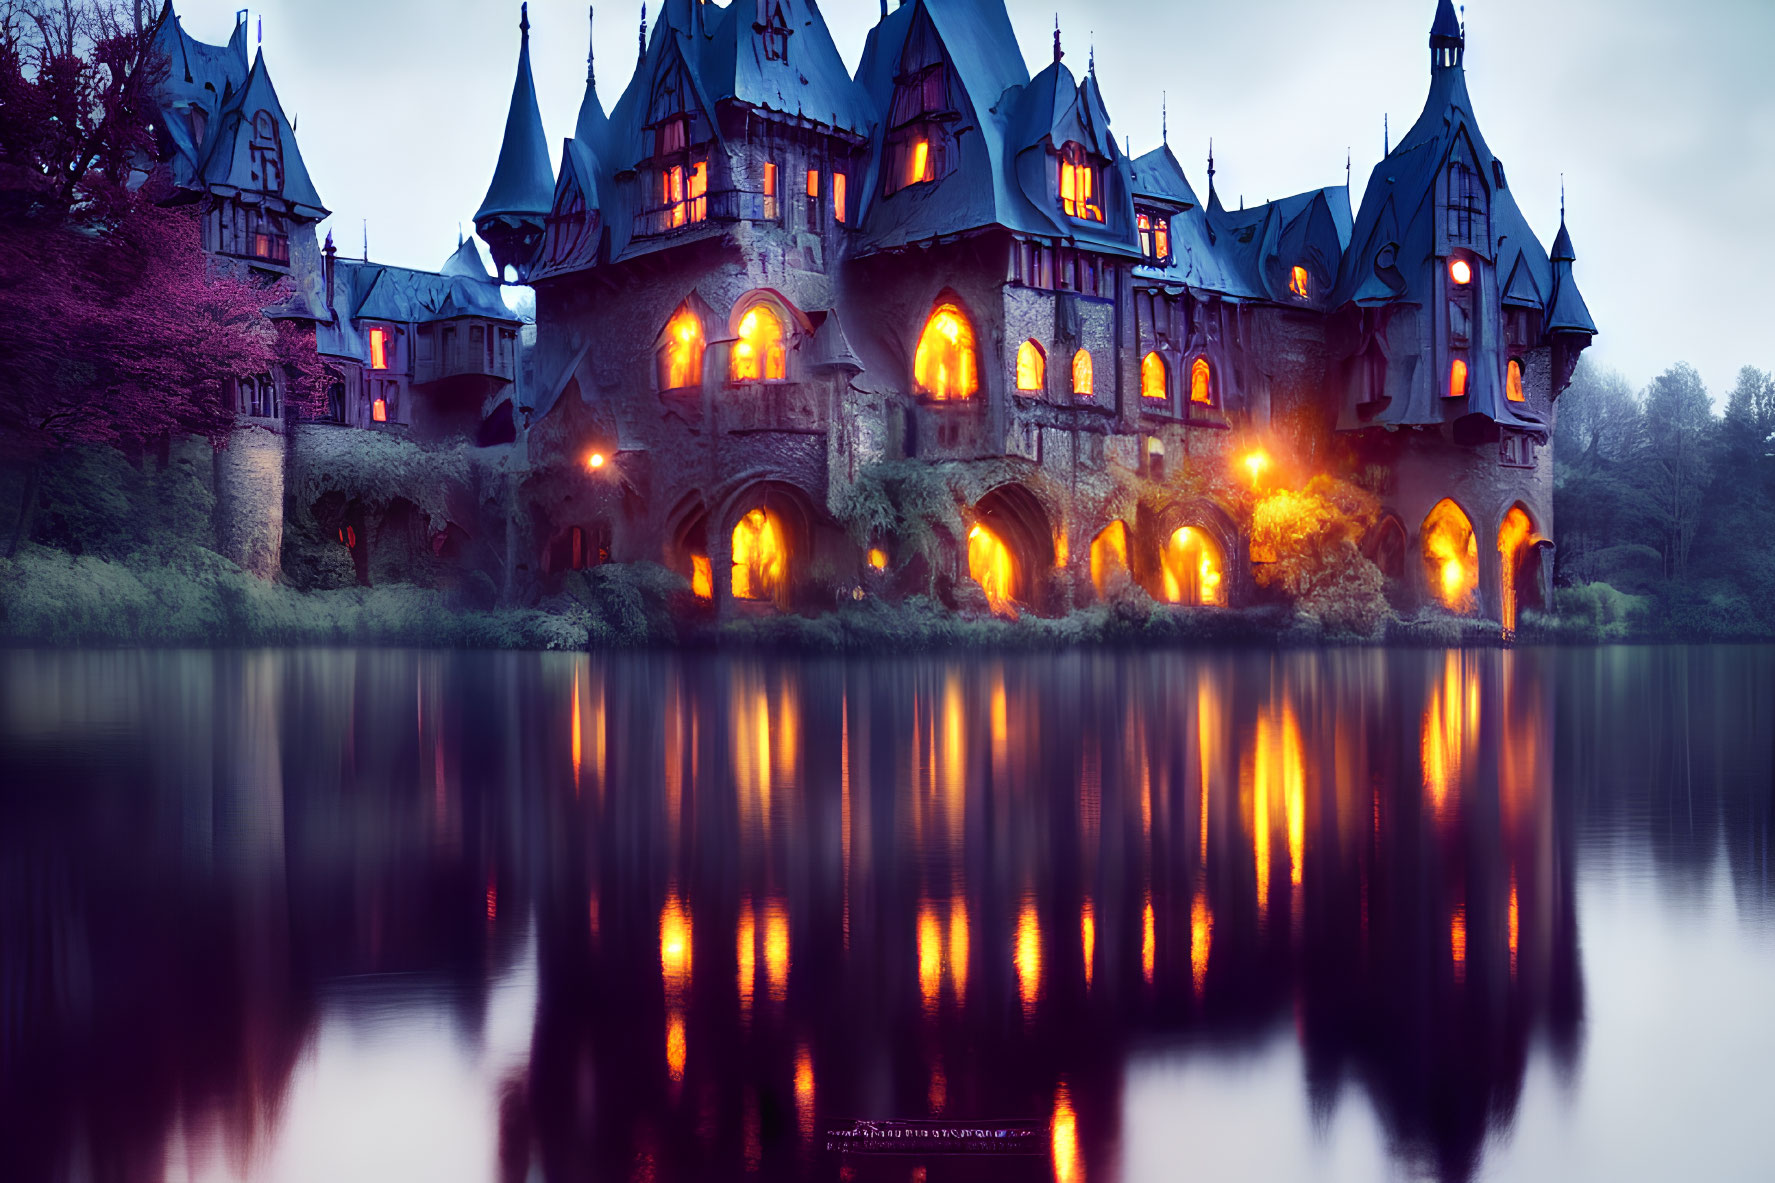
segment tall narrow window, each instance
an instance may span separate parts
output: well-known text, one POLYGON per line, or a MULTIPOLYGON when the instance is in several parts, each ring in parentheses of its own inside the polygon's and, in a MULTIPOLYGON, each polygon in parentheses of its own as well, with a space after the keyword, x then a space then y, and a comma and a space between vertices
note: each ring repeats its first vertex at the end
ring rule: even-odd
POLYGON ((928 139, 921 137, 911 143, 902 180, 902 187, 934 180, 933 164, 930 143, 928 139))
POLYGON ((1150 260, 1155 258, 1155 253, 1153 235, 1152 216, 1143 211, 1137 214, 1137 229, 1141 254, 1150 260))
POLYGON ((1507 397, 1509 401, 1521 403, 1526 401, 1523 377, 1523 366, 1521 361, 1517 359, 1512 359, 1508 362, 1507 373, 1507 397))
POLYGON ((1448 398, 1462 398, 1468 393, 1468 365, 1465 360, 1456 358, 1451 365, 1448 394, 1448 398))
POLYGON ((379 423, 386 422, 388 417, 386 400, 382 397, 376 397, 372 403, 372 420, 379 423))
POLYGON ((1076 396, 1091 397, 1094 392, 1093 367, 1092 356, 1088 350, 1080 349, 1075 355, 1072 366, 1073 391, 1076 396))
POLYGON ((1019 348, 1017 359, 1017 388, 1021 393, 1036 393, 1045 390, 1045 356, 1041 348, 1032 340, 1026 340, 1019 348))
POLYGON ((1213 405, 1212 386, 1212 370, 1207 358, 1197 358, 1191 366, 1190 399, 1193 404, 1213 405))
POLYGON ((1069 216, 1080 219, 1101 222, 1105 220, 1097 183, 1097 170, 1081 144, 1070 142, 1061 151, 1059 188, 1064 212, 1069 216))
POLYGON ((775 221, 779 218, 778 203, 778 165, 773 162, 764 162, 762 172, 763 217, 768 221, 775 221))
POLYGON ((698 162, 691 170, 687 183, 688 218, 691 223, 701 223, 707 219, 707 162, 698 162))
POLYGON ((270 193, 281 193, 284 185, 284 173, 281 140, 275 118, 268 110, 260 110, 253 115, 250 151, 254 171, 263 191, 270 193))
POLYGON ((817 200, 820 194, 820 179, 821 175, 818 169, 808 169, 806 176, 806 190, 809 200, 817 200))
POLYGON ((920 338, 915 356, 914 377, 919 392, 936 400, 957 400, 971 398, 978 390, 977 358, 973 331, 961 309, 954 304, 943 304, 934 310, 920 338))
POLYGON ((1302 266, 1297 265, 1292 268, 1290 284, 1290 289, 1293 294, 1302 299, 1310 298, 1310 278, 1306 269, 1302 266))
POLYGON ((834 172, 832 186, 834 220, 841 225, 847 221, 847 175, 842 172, 834 172))
POLYGON ((1163 358, 1156 352, 1149 352, 1143 359, 1141 366, 1141 392, 1143 397, 1150 399, 1161 400, 1168 397, 1167 367, 1163 358))
POLYGON ((374 327, 369 330, 370 357, 371 369, 379 371, 389 369, 389 330, 381 327, 374 327))
POLYGON ((1171 257, 1170 219, 1163 215, 1153 215, 1154 254, 1155 262, 1168 263, 1171 257))
POLYGON ((740 322, 737 340, 732 348, 730 371, 732 382, 780 381, 786 379, 786 351, 782 321, 771 308, 761 304, 749 309, 740 322))
POLYGON ((788 550, 782 524, 767 509, 759 508, 751 511, 737 523, 732 536, 732 594, 737 600, 782 600, 787 588, 788 550))
POLYGON ((679 310, 668 324, 659 353, 659 381, 661 390, 673 390, 699 385, 702 379, 702 366, 705 341, 702 327, 697 315, 687 307, 679 310))

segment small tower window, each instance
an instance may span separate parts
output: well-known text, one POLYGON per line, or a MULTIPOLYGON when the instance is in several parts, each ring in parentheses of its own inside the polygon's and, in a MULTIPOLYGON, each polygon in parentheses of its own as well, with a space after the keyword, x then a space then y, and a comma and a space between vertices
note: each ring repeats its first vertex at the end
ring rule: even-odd
POLYGON ((779 172, 777 163, 765 162, 762 168, 762 192, 763 216, 766 221, 776 221, 778 217, 779 172))
POLYGON ((780 381, 786 379, 786 352, 782 322, 775 312, 767 305, 757 305, 747 311, 739 325, 738 338, 732 348, 730 371, 732 382, 780 381))
POLYGON ((1169 218, 1162 214, 1142 209, 1137 215, 1137 230, 1141 252, 1152 263, 1162 265, 1169 262, 1170 252, 1169 218))
POLYGON ((269 110, 260 110, 253 115, 250 148, 252 165, 263 190, 268 193, 281 193, 284 185, 284 171, 279 130, 275 119, 269 110))
POLYGON ((1511 358, 1508 363, 1507 370, 1507 397, 1509 401, 1521 403, 1526 401, 1523 377, 1523 363, 1518 359, 1511 358))
POLYGON ((694 312, 686 307, 680 309, 668 324, 659 352, 659 381, 661 390, 672 390, 695 386, 701 384, 705 339, 700 321, 694 312))
POLYGON ((1290 283, 1290 289, 1293 294, 1302 299, 1310 299, 1310 278, 1308 272, 1304 266, 1297 265, 1292 268, 1290 283))
POLYGON ((1092 356, 1088 350, 1080 349, 1075 355, 1072 366, 1073 394, 1082 397, 1090 397, 1094 394, 1093 365, 1092 356))
POLYGON ((1468 392, 1468 364, 1464 359, 1456 358, 1451 365, 1448 395, 1450 399, 1465 397, 1468 392))
POLYGON ((1100 197, 1096 166, 1090 161, 1083 146, 1075 142, 1068 142, 1061 152, 1059 186, 1063 209, 1068 216, 1101 223, 1105 220, 1100 197))
POLYGON ((834 172, 832 180, 833 212, 835 223, 844 224, 847 220, 847 175, 842 172, 834 172))
POLYGON ((1161 400, 1168 397, 1168 375, 1165 360, 1156 352, 1149 352, 1143 359, 1141 366, 1141 392, 1143 397, 1150 399, 1161 400))
POLYGON ((919 392, 935 400, 960 400, 972 397, 978 391, 978 365, 973 331, 961 309, 953 304, 942 304, 933 311, 920 338, 915 356, 914 377, 919 392))
POLYGON ((1191 366, 1190 401, 1197 404, 1212 405, 1212 372, 1210 364, 1206 358, 1197 358, 1191 366))
POLYGON ((1026 340, 1019 348, 1017 359, 1017 387, 1020 392, 1027 393, 1042 392, 1045 388, 1045 355, 1040 346, 1032 340, 1026 340))
POLYGON ((381 327, 374 327, 369 330, 370 362, 372 370, 380 371, 389 369, 389 330, 381 327))
POLYGON ((884 190, 889 194, 912 185, 934 181, 951 170, 948 123, 954 108, 949 96, 948 68, 933 32, 921 25, 907 41, 889 114, 884 190))

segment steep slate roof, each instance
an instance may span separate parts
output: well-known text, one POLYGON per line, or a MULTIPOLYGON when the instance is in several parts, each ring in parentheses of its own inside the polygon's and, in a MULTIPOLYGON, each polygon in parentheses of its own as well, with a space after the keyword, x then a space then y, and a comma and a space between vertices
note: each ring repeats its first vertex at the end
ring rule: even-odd
POLYGON ((225 194, 266 192, 264 181, 255 169, 250 146, 253 138, 253 120, 259 111, 269 112, 275 121, 280 143, 284 179, 278 193, 298 215, 313 219, 324 218, 328 213, 313 185, 303 161, 292 128, 286 118, 271 81, 261 51, 243 85, 223 107, 206 137, 206 148, 199 176, 208 189, 225 194))
MULTIPOLYGON (((1462 141, 1469 145, 1480 182, 1490 194, 1491 242, 1475 244, 1474 252, 1491 260, 1508 304, 1538 308, 1538 301, 1553 290, 1553 272, 1548 257, 1514 201, 1501 168, 1479 131, 1462 65, 1433 67, 1431 87, 1422 114, 1408 133, 1372 173, 1338 281, 1335 302, 1371 307, 1399 304, 1433 307, 1441 297, 1443 261, 1437 254, 1436 188, 1451 153, 1462 141)), ((1427 425, 1445 421, 1437 390, 1440 377, 1418 366, 1406 397, 1392 399, 1375 417, 1376 424, 1427 425)), ((1491 366, 1473 366, 1469 382, 1468 409, 1505 425, 1544 430, 1544 424, 1522 418, 1504 396, 1502 372, 1491 366)), ((1441 0, 1431 42, 1436 49, 1461 46, 1460 28, 1449 0, 1441 0)))
POLYGON ((457 249, 440 268, 439 275, 446 277, 458 277, 492 283, 494 278, 483 257, 475 240, 471 237, 463 240, 457 249))
POLYGON ((764 56, 761 39, 754 30, 759 7, 755 0, 735 0, 720 12, 703 51, 700 67, 706 98, 715 103, 731 101, 862 137, 868 135, 873 119, 869 101, 847 72, 815 0, 766 0, 769 12, 780 6, 790 31, 787 59, 771 60, 764 56))
POLYGON ((1186 209, 1200 204, 1181 166, 1167 144, 1161 146, 1133 160, 1131 165, 1133 190, 1137 198, 1149 199, 1177 208, 1186 209))
POLYGON ((522 7, 520 56, 504 136, 492 181, 474 221, 503 216, 545 216, 556 185, 536 95, 529 54, 529 26, 526 3, 522 7))
POLYGON ((333 287, 334 318, 324 318, 316 327, 317 350, 324 355, 368 363, 367 343, 358 323, 364 321, 422 324, 469 316, 515 325, 523 322, 502 300, 499 283, 486 271, 476 242, 471 238, 458 247, 437 273, 344 259, 336 260, 333 287))
POLYGON ((1572 274, 1576 256, 1563 214, 1552 252, 1553 280, 1553 294, 1547 311, 1546 330, 1550 333, 1578 333, 1597 336, 1597 329, 1572 274))

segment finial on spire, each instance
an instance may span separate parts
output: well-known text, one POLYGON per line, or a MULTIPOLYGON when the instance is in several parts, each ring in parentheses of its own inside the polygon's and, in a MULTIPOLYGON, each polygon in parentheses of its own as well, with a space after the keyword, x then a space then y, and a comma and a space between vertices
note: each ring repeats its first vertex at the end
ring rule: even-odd
POLYGON ((595 6, 588 6, 588 24, 589 28, 588 47, 588 71, 587 80, 588 86, 595 85, 595 6))
POLYGON ((1058 13, 1054 14, 1053 45, 1053 61, 1057 63, 1061 62, 1064 56, 1062 47, 1060 21, 1058 13))
POLYGON ((1161 128, 1162 144, 1168 145, 1168 93, 1162 90, 1161 99, 1161 128))
POLYGON ((1383 131, 1384 135, 1383 152, 1383 157, 1390 156, 1390 115, 1384 113, 1383 118, 1383 131))
POLYGON ((530 26, 528 19, 527 9, 528 7, 527 0, 521 4, 521 12, 520 29, 523 40, 527 41, 529 36, 530 26))
POLYGON ((645 0, 642 1, 640 18, 638 60, 645 59, 647 32, 647 8, 645 0))
POLYGON ((363 262, 368 263, 368 241, 367 218, 363 220, 363 262))
POLYGON ((1088 72, 1094 79, 1095 75, 1095 58, 1094 31, 1091 31, 1088 58, 1088 72))
POLYGON ((1563 172, 1560 176, 1561 187, 1560 190, 1560 205, 1561 223, 1564 224, 1566 216, 1566 184, 1563 172))
POLYGON ((1346 189, 1350 188, 1352 184, 1352 169, 1353 151, 1351 147, 1347 145, 1346 152, 1346 189))

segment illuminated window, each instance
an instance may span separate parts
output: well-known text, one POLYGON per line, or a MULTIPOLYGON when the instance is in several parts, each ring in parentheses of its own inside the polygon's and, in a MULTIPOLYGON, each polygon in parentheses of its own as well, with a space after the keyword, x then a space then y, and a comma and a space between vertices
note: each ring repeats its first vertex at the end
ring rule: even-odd
POLYGON ((686 306, 680 309, 668 324, 659 352, 659 381, 661 390, 671 390, 700 385, 702 378, 705 339, 700 319, 686 306))
POLYGON ((1015 618, 1014 593, 1016 577, 1015 561, 1010 550, 998 536, 984 526, 976 525, 970 529, 968 537, 969 574, 983 589, 992 612, 1015 618))
POLYGON ((1161 265, 1169 261, 1170 252, 1169 219, 1162 214, 1144 210, 1137 213, 1137 229, 1141 252, 1151 262, 1161 265))
POLYGON ((841 224, 847 222, 847 174, 836 171, 833 175, 832 191, 834 220, 841 224))
POLYGON ((885 571, 889 564, 889 557, 886 551, 878 546, 867 551, 867 562, 870 568, 879 572, 885 571))
POLYGON ((1112 521, 1093 541, 1090 550, 1090 568, 1092 582, 1100 598, 1109 595, 1118 576, 1125 578, 1128 573, 1128 530, 1123 520, 1112 521))
POLYGON ((1299 298, 1306 299, 1310 297, 1310 278, 1306 269, 1302 266, 1297 265, 1292 268, 1290 284, 1290 290, 1299 298))
POLYGON ((1212 372, 1210 364, 1205 358, 1197 358, 1191 366, 1190 399, 1192 403, 1212 405, 1212 372))
POLYGON ((777 518, 761 507, 745 515, 735 527, 732 538, 732 594, 737 600, 780 600, 786 588, 787 552, 783 530, 777 518))
POLYGON ((1450 499, 1437 503, 1425 520, 1420 533, 1422 557, 1428 585, 1445 607, 1457 612, 1470 612, 1477 608, 1476 590, 1478 583, 1478 541, 1467 515, 1450 499))
POLYGON ((1468 366, 1466 361, 1458 358, 1452 362, 1451 367, 1448 393, 1447 398, 1462 398, 1468 393, 1468 366))
POLYGON ((905 165, 902 177, 902 187, 934 180, 934 173, 930 142, 927 138, 920 137, 911 142, 905 156, 905 165))
POLYGON ((766 162, 763 166, 762 186, 763 206, 764 220, 773 221, 779 218, 778 204, 778 166, 773 162, 766 162))
POLYGON ((1473 271, 1470 263, 1464 259, 1456 258, 1450 261, 1450 276, 1455 285, 1464 286, 1470 284, 1473 278, 1473 271))
POLYGON ((389 369, 388 350, 390 330, 378 327, 369 329, 370 356, 371 368, 379 371, 389 369))
POLYGON ((372 419, 376 422, 387 422, 387 404, 384 398, 379 397, 372 400, 372 419))
POLYGON ((1045 355, 1039 346, 1033 341, 1025 341, 1019 348, 1017 359, 1017 389, 1023 393, 1039 392, 1045 389, 1045 355))
POLYGON ((1088 350, 1080 349, 1075 355, 1072 366, 1073 391, 1076 396, 1089 397, 1094 394, 1092 356, 1088 350))
POLYGON ((699 599, 712 599, 712 577, 710 560, 707 555, 698 554, 691 557, 692 567, 691 581, 693 594, 699 599))
POLYGON ((707 220, 707 162, 698 162, 687 171, 683 166, 674 165, 661 172, 661 205, 666 213, 667 224, 674 229, 707 220))
POLYGON ((1105 221, 1101 200, 1098 193, 1097 171, 1080 143, 1068 143, 1061 152, 1059 185, 1062 205, 1066 215, 1080 219, 1101 222, 1105 221))
POLYGON ((935 38, 915 37, 908 40, 900 64, 901 78, 890 107, 884 191, 890 194, 904 187, 936 180, 950 171, 948 120, 954 109, 949 97, 948 69, 936 47, 935 38))
POLYGON ((806 194, 811 199, 818 199, 820 191, 820 172, 816 169, 808 169, 806 176, 806 194))
POLYGON ((778 381, 786 379, 786 349, 782 321, 768 305, 757 305, 746 312, 739 325, 738 338, 732 347, 730 373, 733 382, 778 381))
POLYGON ((954 304, 943 304, 933 312, 920 338, 915 358, 915 382, 920 393, 937 400, 958 400, 972 397, 978 390, 977 359, 973 332, 964 314, 954 304))
POLYGON ((1167 368, 1163 358, 1157 352, 1149 352, 1144 358, 1141 365, 1141 392, 1143 397, 1151 399, 1164 399, 1168 397, 1168 377, 1167 368))
POLYGON ((1167 603, 1201 607, 1217 607, 1226 605, 1223 553, 1211 534, 1199 526, 1185 526, 1175 532, 1161 550, 1161 570, 1164 598, 1167 603))
POLYGON ((1510 402, 1526 402, 1523 380, 1523 369, 1522 362, 1517 359, 1511 359, 1508 364, 1507 371, 1507 397, 1510 402))

